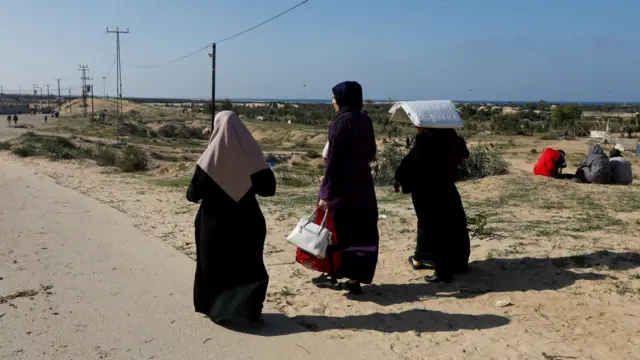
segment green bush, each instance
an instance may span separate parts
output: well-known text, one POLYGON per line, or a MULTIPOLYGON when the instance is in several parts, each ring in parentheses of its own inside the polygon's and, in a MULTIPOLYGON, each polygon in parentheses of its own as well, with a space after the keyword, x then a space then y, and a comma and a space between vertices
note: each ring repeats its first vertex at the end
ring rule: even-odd
POLYGON ((5 150, 11 150, 12 146, 10 142, 6 141, 2 141, 1 143, 0 141, 0 151, 5 150))
POLYGON ((41 149, 48 153, 48 157, 52 160, 67 160, 75 158, 73 151, 76 147, 69 139, 62 137, 55 137, 46 137, 41 139, 41 149))
POLYGON ((117 163, 118 157, 116 152, 110 148, 106 146, 100 146, 94 151, 92 157, 96 162, 97 166, 115 166, 117 163))
POLYGON ((321 157, 321 154, 317 151, 313 150, 309 150, 308 152, 307 150, 307 157, 311 159, 316 159, 321 157))
POLYGON ((462 180, 469 180, 478 179, 491 176, 508 174, 509 164, 504 158, 502 154, 499 150, 480 145, 471 149, 469 158, 466 159, 460 167, 462 180))
POLYGON ((191 127, 184 124, 178 125, 171 123, 161 126, 157 131, 157 135, 161 137, 168 138, 181 138, 185 139, 200 138, 202 137, 202 129, 191 127))
POLYGON ((17 156, 22 157, 26 157, 33 156, 36 154, 36 150, 34 147, 27 145, 20 145, 20 146, 12 148, 12 153, 17 156))
POLYGON ((403 148, 392 144, 388 144, 379 152, 377 164, 374 168, 374 181, 377 186, 386 186, 393 185, 395 181, 395 173, 405 155, 403 148))
POLYGON ((556 132, 552 132, 544 134, 540 137, 543 140, 560 140, 560 137, 558 133, 556 132))
POLYGON ((118 166, 122 171, 127 172, 133 172, 144 171, 148 169, 149 163, 149 157, 144 151, 137 147, 130 145, 124 148, 124 150, 118 162, 118 166))

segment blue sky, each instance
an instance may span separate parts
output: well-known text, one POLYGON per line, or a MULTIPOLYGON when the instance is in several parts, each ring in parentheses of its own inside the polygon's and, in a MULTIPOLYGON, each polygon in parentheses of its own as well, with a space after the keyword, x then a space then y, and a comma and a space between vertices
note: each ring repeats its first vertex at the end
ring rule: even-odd
MULTIPOLYGON (((640 0, 310 0, 306 5, 261 28, 218 46, 217 98, 302 98, 305 83, 307 98, 329 98, 331 87, 342 80, 357 80, 363 85, 366 98, 379 99, 557 100, 568 101, 640 101, 640 0)), ((205 51, 169 66, 147 69, 130 67, 126 63, 144 65, 161 63, 191 52, 209 43, 254 25, 296 4, 297 0, 0 0, 1 57, 0 82, 5 89, 31 89, 33 84, 55 84, 54 78, 62 77, 61 88, 76 87, 80 84, 78 64, 89 64, 97 93, 102 94, 102 77, 106 75, 107 94, 115 95, 116 71, 108 72, 115 58, 115 38, 105 34, 106 27, 130 28, 131 34, 122 36, 123 92, 125 96, 204 97, 210 96, 210 61, 205 51)))

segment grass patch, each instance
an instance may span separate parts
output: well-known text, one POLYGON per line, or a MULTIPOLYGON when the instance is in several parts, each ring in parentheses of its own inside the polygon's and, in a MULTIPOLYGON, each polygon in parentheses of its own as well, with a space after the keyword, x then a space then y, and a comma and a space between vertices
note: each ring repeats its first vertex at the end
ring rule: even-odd
POLYGON ((280 165, 277 165, 274 169, 275 176, 278 184, 281 185, 293 187, 304 187, 314 185, 318 185, 323 172, 321 169, 317 169, 305 167, 292 166, 289 164, 284 164, 280 165))
POLYGON ((12 146, 10 142, 6 141, 2 141, 1 143, 0 141, 0 151, 4 151, 11 150, 12 146))
POLYGON ((13 154, 20 157, 28 157, 36 155, 37 151, 34 147, 27 145, 21 145, 13 148, 12 151, 13 154))

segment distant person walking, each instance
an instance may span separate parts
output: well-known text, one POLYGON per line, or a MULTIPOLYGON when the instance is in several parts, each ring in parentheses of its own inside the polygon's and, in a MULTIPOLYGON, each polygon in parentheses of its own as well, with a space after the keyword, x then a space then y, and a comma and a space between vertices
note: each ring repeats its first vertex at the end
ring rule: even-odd
POLYGON ((12 118, 11 115, 8 115, 7 117, 7 121, 8 125, 11 125, 12 118))
POLYGON ((17 124, 18 120, 18 117, 15 113, 13 117, 14 124, 17 124))
POLYGON ((44 117, 44 121, 46 125, 48 118, 48 117, 46 114, 44 117))
POLYGON ((428 129, 418 128, 419 132, 415 138, 415 144, 402 161, 395 174, 396 183, 394 187, 396 191, 402 190, 405 194, 410 193, 417 217, 417 244, 414 255, 409 257, 409 263, 415 271, 435 267, 434 275, 425 277, 426 282, 452 282, 454 274, 468 271, 468 261, 470 253, 470 240, 467 228, 467 221, 460 195, 455 184, 461 177, 459 166, 469 154, 465 141, 452 129, 428 129))
POLYGON ((206 315, 214 322, 220 324, 245 320, 252 326, 263 325, 262 312, 269 279, 263 260, 263 249, 267 231, 264 217, 255 196, 273 197, 277 188, 274 174, 267 163, 258 144, 236 114, 231 111, 222 111, 216 115, 208 147, 198 161, 187 195, 188 200, 195 203, 200 202, 200 208, 195 219, 195 236, 197 260, 194 289, 195 311, 206 315))

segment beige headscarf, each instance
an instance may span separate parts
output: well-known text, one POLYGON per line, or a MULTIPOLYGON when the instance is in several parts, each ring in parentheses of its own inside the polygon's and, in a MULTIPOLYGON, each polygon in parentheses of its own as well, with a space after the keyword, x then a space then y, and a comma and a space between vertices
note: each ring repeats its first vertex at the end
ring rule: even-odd
POLYGON ((231 111, 222 111, 215 116, 213 129, 210 138, 208 147, 201 156, 197 163, 231 198, 237 202, 248 192, 252 185, 251 175, 269 167, 258 144, 236 114, 231 111))

